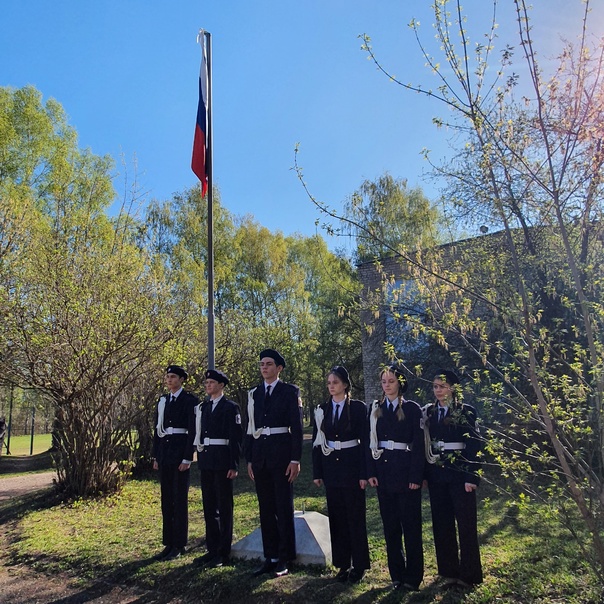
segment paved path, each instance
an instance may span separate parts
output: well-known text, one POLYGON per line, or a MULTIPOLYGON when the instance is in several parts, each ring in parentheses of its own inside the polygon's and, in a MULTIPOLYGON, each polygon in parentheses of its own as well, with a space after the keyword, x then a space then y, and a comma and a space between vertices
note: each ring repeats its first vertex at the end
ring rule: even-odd
POLYGON ((5 501, 11 498, 25 495, 34 491, 50 487, 57 474, 53 471, 48 472, 34 473, 8 477, 4 477, 0 476, 0 501, 5 501))

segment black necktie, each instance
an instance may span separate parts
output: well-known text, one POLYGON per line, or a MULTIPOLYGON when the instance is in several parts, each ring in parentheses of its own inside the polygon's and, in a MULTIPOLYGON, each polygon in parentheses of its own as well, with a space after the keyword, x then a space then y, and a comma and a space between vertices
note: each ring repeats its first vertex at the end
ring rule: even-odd
POLYGON ((340 412, 340 406, 336 404, 335 406, 333 418, 333 423, 334 425, 337 424, 339 418, 340 412))
POLYGON ((389 402, 389 409, 393 414, 395 409, 395 408, 394 404, 395 403, 389 402))
POLYGON ((445 409, 443 408, 439 408, 439 414, 438 423, 442 423, 444 419, 445 413, 445 409))
POLYGON ((176 399, 176 397, 172 394, 170 398, 170 403, 174 403, 174 402, 176 399))
POLYGON ((265 401, 269 401, 270 399, 271 391, 270 393, 271 387, 270 385, 266 387, 265 396, 265 401))

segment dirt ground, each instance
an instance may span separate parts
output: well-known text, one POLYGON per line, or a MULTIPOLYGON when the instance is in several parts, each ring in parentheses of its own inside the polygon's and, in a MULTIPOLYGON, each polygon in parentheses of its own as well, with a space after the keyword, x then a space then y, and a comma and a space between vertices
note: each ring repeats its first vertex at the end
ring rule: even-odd
POLYGON ((0 559, 0 603, 5 604, 130 604, 179 602, 179 600, 167 600, 163 597, 156 598, 154 594, 138 592, 131 589, 125 589, 119 586, 102 583, 98 583, 89 588, 84 589, 76 585, 74 581, 60 575, 50 577, 34 571, 22 565, 12 566, 5 566, 4 561, 0 559))
MULTIPOLYGON (((57 575, 49 576, 36 571, 24 564, 15 564, 9 559, 8 549, 17 519, 11 518, 0 518, 0 526, 3 536, 0 540, 0 604, 7 604, 171 604, 177 604, 181 599, 167 599, 165 594, 156 594, 101 582, 85 588, 78 585, 75 579, 66 575, 57 575)), ((40 461, 23 458, 9 458, 3 457, 0 462, 0 503, 29 494, 44 496, 44 492, 51 487, 56 474, 52 470, 15 476, 4 476, 9 471, 26 471, 33 464, 40 461)))
POLYGON ((26 474, 14 477, 2 477, 0 474, 0 501, 5 501, 15 497, 21 496, 43 489, 51 487, 56 474, 52 471, 38 473, 26 474))

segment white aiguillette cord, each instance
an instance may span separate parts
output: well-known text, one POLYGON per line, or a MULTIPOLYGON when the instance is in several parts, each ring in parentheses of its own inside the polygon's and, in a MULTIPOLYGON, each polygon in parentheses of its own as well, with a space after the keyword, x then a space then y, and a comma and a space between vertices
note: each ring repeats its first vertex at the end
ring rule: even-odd
POLYGON ((312 446, 320 446, 322 453, 326 456, 330 454, 334 449, 328 446, 326 440, 325 435, 322 429, 322 425, 324 417, 324 413, 322 407, 316 407, 314 414, 315 423, 317 428, 317 434, 312 446))
POLYGON ((166 397, 162 396, 159 400, 158 407, 158 420, 156 428, 158 437, 162 438, 168 434, 164 429, 163 421, 164 419, 164 413, 166 401, 166 397))
POLYGON ((253 395, 257 388, 257 387, 248 391, 248 423, 247 434, 253 436, 256 440, 261 436, 262 432, 262 427, 256 430, 255 426, 254 411, 254 402, 253 395))

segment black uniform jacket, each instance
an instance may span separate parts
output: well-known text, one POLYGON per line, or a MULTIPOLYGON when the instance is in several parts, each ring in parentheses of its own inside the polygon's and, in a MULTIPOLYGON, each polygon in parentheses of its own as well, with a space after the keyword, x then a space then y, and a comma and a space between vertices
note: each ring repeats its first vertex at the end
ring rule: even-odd
MULTIPOLYGON (((367 414, 367 408, 364 402, 357 400, 351 400, 343 407, 340 417, 335 426, 333 422, 333 408, 331 400, 319 406, 324 414, 322 427, 326 440, 344 442, 352 440, 359 440, 360 444, 355 447, 331 451, 330 455, 324 455, 320 446, 313 447, 312 455, 313 465, 313 479, 322 479, 327 487, 359 487, 359 480, 367 480, 365 457, 365 450, 367 446, 367 432, 366 428, 367 414)), ((317 435, 317 428, 315 422, 313 432, 313 443, 317 435)))
POLYGON ((238 404, 223 396, 212 411, 213 404, 211 400, 204 401, 200 406, 201 418, 201 428, 200 443, 203 444, 204 438, 217 439, 228 439, 229 445, 206 445, 197 455, 200 470, 238 470, 242 439, 241 413, 238 404))
POLYGON ((254 405, 254 420, 256 430, 266 427, 289 427, 289 432, 281 434, 261 435, 257 439, 248 433, 245 437, 245 456, 248 462, 264 467, 271 468, 286 467, 292 461, 300 461, 302 453, 303 432, 302 421, 302 410, 299 404, 299 390, 297 386, 280 381, 278 381, 271 394, 269 404, 265 405, 265 396, 264 383, 260 384, 253 393, 254 405))
MULTIPOLYGON (((480 467, 479 454, 482 447, 482 441, 477 424, 477 412, 473 406, 466 404, 449 406, 444 421, 439 423, 437 419, 438 404, 433 404, 423 408, 426 416, 425 423, 429 430, 431 440, 434 444, 440 441, 447 443, 465 443, 465 450, 449 450, 439 452, 440 460, 434 464, 427 464, 427 480, 439 480, 467 482, 478 485, 480 481, 478 471, 480 467)), ((432 454, 438 454, 437 445, 432 448, 432 454)))
POLYGON ((367 446, 367 470, 369 477, 376 477, 378 481, 378 487, 389 491, 400 492, 407 490, 409 483, 421 484, 424 476, 425 455, 424 450, 424 433, 421 425, 422 413, 420 406, 413 401, 403 400, 402 405, 404 419, 400 420, 395 412, 390 411, 385 404, 381 404, 378 412, 377 429, 378 441, 392 441, 411 445, 411 451, 384 448, 381 455, 377 460, 373 457, 371 449, 367 446))
POLYGON ((163 422, 164 429, 173 428, 186 429, 188 434, 168 434, 160 438, 157 433, 157 409, 155 416, 155 425, 153 455, 159 464, 169 464, 174 463, 179 464, 184 460, 192 461, 194 453, 195 423, 195 408, 199 403, 197 396, 190 392, 183 390, 173 403, 169 401, 170 394, 163 395, 166 399, 163 422))

